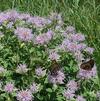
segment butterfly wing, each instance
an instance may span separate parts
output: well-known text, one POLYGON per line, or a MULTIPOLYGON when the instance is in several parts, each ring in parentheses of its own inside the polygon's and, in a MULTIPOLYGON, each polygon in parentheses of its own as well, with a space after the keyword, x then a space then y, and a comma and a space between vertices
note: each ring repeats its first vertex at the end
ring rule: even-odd
POLYGON ((93 68, 94 64, 94 60, 92 59, 88 61, 81 64, 80 67, 82 69, 87 70, 91 70, 93 68))
POLYGON ((58 72, 60 68, 59 64, 55 61, 57 60, 52 60, 51 71, 51 75, 53 76, 57 76, 58 72))
POLYGON ((91 70, 92 69, 90 64, 82 63, 84 64, 81 64, 80 68, 86 70, 91 70))
POLYGON ((92 58, 89 62, 92 68, 94 67, 94 60, 92 58))

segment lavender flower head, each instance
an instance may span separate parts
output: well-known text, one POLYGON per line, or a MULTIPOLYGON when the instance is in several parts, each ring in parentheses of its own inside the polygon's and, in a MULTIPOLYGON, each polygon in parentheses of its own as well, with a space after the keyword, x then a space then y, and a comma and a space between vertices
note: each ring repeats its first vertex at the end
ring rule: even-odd
POLYGON ((79 44, 74 42, 68 41, 66 41, 65 45, 63 42, 63 46, 66 48, 64 49, 72 53, 76 53, 77 51, 81 51, 85 49, 86 48, 86 44, 82 43, 79 44))
MULTIPOLYGON (((68 51, 75 54, 77 51, 82 51, 86 48, 86 44, 82 43, 75 42, 70 39, 70 35, 68 35, 68 37, 63 40, 62 44, 62 48, 64 51, 68 51)), ((73 35, 74 35, 74 34, 73 33, 73 35)))
POLYGON ((95 66, 91 69, 93 70, 88 70, 90 71, 86 70, 80 68, 78 73, 77 76, 78 78, 87 79, 95 78, 97 74, 96 65, 93 65, 95 66))
POLYGON ((67 39, 65 39, 62 41, 61 48, 62 49, 65 51, 67 51, 67 47, 70 43, 71 42, 67 39))
POLYGON ((76 101, 86 101, 86 99, 81 96, 77 96, 76 101))
POLYGON ((17 100, 20 101, 32 101, 33 97, 32 98, 32 93, 28 90, 21 90, 23 91, 19 91, 17 94, 17 100))
POLYGON ((83 55, 81 51, 77 51, 73 54, 75 58, 75 61, 76 59, 77 63, 81 63, 82 59, 83 61, 84 59, 83 55))
POLYGON ((94 50, 94 48, 88 47, 84 50, 87 52, 91 54, 93 54, 94 50))
POLYGON ((37 44, 42 44, 40 45, 46 44, 51 40, 53 36, 53 32, 51 30, 46 33, 42 34, 41 34, 37 36, 36 37, 34 43, 37 44))
POLYGON ((69 90, 65 90, 63 94, 66 99, 68 100, 72 100, 75 96, 74 92, 68 89, 69 90))
POLYGON ((15 35, 17 35, 20 40, 25 41, 31 41, 33 37, 32 30, 28 28, 21 27, 17 27, 17 29, 15 31, 15 35))
POLYGON ((52 60, 56 60, 56 61, 60 59, 60 55, 55 51, 50 51, 49 56, 50 59, 52 60))
POLYGON ((16 70, 17 73, 22 74, 26 73, 28 71, 27 66, 26 64, 19 64, 16 70))
POLYGON ((33 82, 33 83, 30 87, 30 91, 33 93, 37 93, 39 89, 39 85, 37 85, 37 84, 33 82))
POLYGON ((66 29, 66 33, 69 34, 74 34, 76 31, 74 27, 72 26, 68 26, 66 29))
POLYGON ((77 82, 73 81, 75 80, 71 80, 67 83, 66 87, 68 87, 66 88, 72 91, 77 91, 78 90, 78 86, 77 82))
POLYGON ((27 20, 31 17, 30 14, 27 14, 23 13, 19 15, 18 18, 18 19, 23 20, 27 20))
POLYGON ((19 13, 15 10, 10 10, 6 12, 6 15, 8 15, 8 20, 12 21, 16 21, 14 20, 18 19, 19 13))
POLYGON ((10 82, 11 83, 7 83, 4 88, 4 91, 10 93, 12 93, 14 90, 14 84, 10 82))
POLYGON ((80 42, 85 40, 85 36, 83 34, 79 33, 75 34, 71 34, 71 36, 70 36, 72 41, 73 41, 76 42, 74 41, 80 42))
POLYGON ((43 18, 38 16, 33 16, 35 17, 30 17, 28 20, 28 22, 33 24, 37 27, 41 28, 48 24, 49 24, 48 19, 43 18))
POLYGON ((7 14, 3 12, 1 13, 0 14, 0 23, 1 25, 4 21, 8 20, 8 15, 5 15, 7 14))
POLYGON ((54 76, 50 74, 48 75, 48 79, 50 83, 57 84, 63 84, 65 82, 63 82, 65 78, 65 76, 63 72, 59 70, 57 73, 58 74, 54 76))
POLYGON ((82 43, 78 43, 80 44, 77 44, 77 50, 82 51, 86 48, 86 44, 82 43))
POLYGON ((47 42, 51 40, 53 36, 53 34, 54 34, 52 30, 49 30, 46 34, 45 32, 46 38, 45 40, 47 40, 47 42))
POLYGON ((66 47, 69 52, 75 53, 78 49, 77 43, 70 42, 66 47))
POLYGON ((40 67, 38 68, 36 68, 35 71, 36 75, 40 77, 41 77, 45 76, 46 72, 46 70, 44 70, 40 67))
POLYGON ((35 44, 41 44, 41 45, 45 44, 45 36, 43 34, 36 36, 36 37, 34 41, 35 44))

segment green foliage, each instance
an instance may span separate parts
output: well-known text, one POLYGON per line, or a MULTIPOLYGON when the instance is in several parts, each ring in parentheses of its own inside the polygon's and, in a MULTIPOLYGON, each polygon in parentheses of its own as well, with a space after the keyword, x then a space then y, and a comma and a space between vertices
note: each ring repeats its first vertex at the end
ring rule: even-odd
MULTIPOLYGON (((0 0, 0 10, 3 11, 9 9, 16 9, 21 12, 27 12, 33 14, 31 15, 36 15, 45 16, 49 14, 51 13, 49 12, 57 12, 62 14, 65 22, 65 28, 67 25, 71 25, 75 26, 78 31, 86 34, 87 35, 87 39, 88 45, 95 48, 94 59, 95 57, 96 64, 98 68, 98 73, 100 76, 100 59, 99 61, 100 57, 100 0, 0 0)), ((3 65, 5 68, 9 68, 9 71, 4 74, 4 77, 6 74, 7 80, 13 79, 17 79, 16 86, 19 85, 22 80, 22 84, 23 86, 23 81, 24 79, 24 84, 23 88, 26 88, 26 84, 30 83, 26 79, 32 80, 31 79, 32 77, 31 72, 33 71, 30 72, 30 76, 27 78, 26 74, 22 77, 21 75, 15 74, 13 75, 13 73, 14 72, 9 72, 11 71, 14 71, 18 63, 24 62, 23 61, 28 63, 28 60, 30 60, 29 67, 30 67, 34 70, 35 68, 33 67, 37 64, 37 60, 39 64, 43 64, 43 66, 46 66, 46 64, 50 65, 49 64, 44 62, 46 59, 46 55, 48 55, 43 52, 45 51, 39 51, 43 49, 43 47, 39 46, 32 47, 31 48, 32 44, 24 43, 17 40, 17 38, 12 36, 12 38, 10 38, 12 33, 12 31, 7 30, 6 35, 6 37, 1 38, 0 53, 0 61, 0 65, 3 65), (25 54, 25 56, 23 56, 23 51, 25 54), (12 75, 14 76, 12 77, 14 78, 10 78, 12 75)), ((41 85, 41 92, 39 92, 36 96, 36 101, 65 101, 65 100, 61 93, 63 89, 61 88, 59 88, 59 92, 57 87, 56 89, 56 86, 51 88, 51 86, 46 84, 48 84, 48 81, 46 77, 44 81, 44 78, 38 79, 34 75, 33 79, 34 78, 43 85, 45 84, 44 89, 41 85), (53 92, 58 92, 57 95, 53 92), (56 99, 55 96, 57 97, 56 99)), ((99 83, 97 79, 94 79, 94 81, 87 82, 87 81, 84 82, 85 88, 83 85, 84 93, 85 91, 84 96, 88 97, 88 101, 95 101, 95 97, 96 97, 95 93, 97 93, 92 89, 98 90, 99 86, 98 88, 99 83), (92 82, 95 82, 94 86, 93 84, 92 86, 92 82), (91 93, 89 88, 91 88, 91 93)), ((69 75, 72 71, 74 74, 77 70, 77 69, 74 64, 75 64, 74 61, 70 61, 65 67, 65 63, 66 64, 64 60, 72 60, 72 56, 69 55, 71 54, 64 54, 64 52, 61 61, 62 59, 62 65, 64 65, 65 72, 70 70, 69 75)), ((50 47, 54 48, 55 44, 61 43, 59 42, 59 38, 58 36, 58 40, 54 40, 57 42, 51 42, 50 47), (54 43, 54 46, 51 44, 54 43)), ((1 95, 0 101, 5 101, 5 94, 1 94, 0 97, 1 95)), ((9 97, 6 101, 10 101, 9 97)), ((19 25, 24 25, 24 22, 19 25)), ((33 32, 35 32, 35 29, 33 29, 33 32)), ((50 66, 46 67, 48 68, 50 66)))
MULTIPOLYGON (((87 40, 90 46, 93 46, 95 49, 96 50, 94 56, 97 63, 98 69, 100 71, 99 67, 100 65, 99 58, 100 60, 100 53, 99 55, 100 49, 100 40, 99 42, 100 34, 100 4, 100 0, 0 0, 0 10, 5 10, 14 8, 18 10, 18 11, 31 13, 31 14, 35 15, 39 15, 44 16, 48 14, 53 11, 59 12, 63 14, 63 19, 64 17, 65 22, 68 22, 65 24, 71 25, 69 24, 73 25, 79 30, 83 33, 87 34, 88 35, 87 40)), ((100 73, 99 74, 100 76, 100 73)))

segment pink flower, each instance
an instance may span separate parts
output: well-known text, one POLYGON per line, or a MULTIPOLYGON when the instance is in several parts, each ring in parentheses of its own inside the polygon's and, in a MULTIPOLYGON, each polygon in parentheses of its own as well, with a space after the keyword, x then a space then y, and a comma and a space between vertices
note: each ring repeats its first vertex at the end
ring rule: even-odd
POLYGON ((75 53, 78 51, 82 51, 85 47, 86 49, 86 44, 80 43, 80 44, 73 42, 72 42, 68 40, 64 40, 62 44, 65 49, 66 50, 70 52, 75 53))
POLYGON ((28 20, 28 22, 34 24, 35 26, 40 28, 45 26, 45 25, 49 24, 48 19, 43 18, 38 16, 33 16, 35 17, 30 17, 28 20))
POLYGON ((4 88, 5 91, 9 93, 12 93, 14 89, 14 85, 11 83, 7 83, 4 88))
POLYGON ((32 101, 33 97, 32 98, 32 93, 28 90, 21 90, 23 91, 19 91, 17 94, 17 100, 20 101, 32 101))
POLYGON ((74 92, 70 90, 65 90, 63 94, 66 99, 68 100, 72 100, 75 96, 74 92))
POLYGON ((77 96, 76 101, 86 101, 86 99, 81 96, 77 96))
POLYGON ((46 34, 45 32, 46 36, 46 40, 48 41, 52 39, 53 35, 54 34, 52 30, 49 30, 46 34))
POLYGON ((60 49, 65 50, 63 51, 68 51, 68 49, 67 48, 70 43, 71 42, 67 39, 64 39, 62 42, 61 47, 60 45, 60 49))
POLYGON ((28 71, 27 66, 26 64, 19 64, 16 70, 16 72, 22 74, 27 72, 28 71))
POLYGON ((50 74, 49 73, 48 79, 50 83, 57 84, 63 84, 65 82, 63 82, 65 78, 65 76, 63 72, 59 70, 57 73, 58 74, 54 76, 50 74))
POLYGON ((49 58, 52 60, 59 60, 60 59, 60 55, 55 51, 50 51, 49 58))
POLYGON ((52 38, 53 36, 53 32, 51 30, 46 33, 44 33, 40 35, 36 36, 34 43, 37 44, 41 44, 41 45, 49 43, 49 42, 52 38))
POLYGON ((77 82, 73 81, 75 80, 70 80, 67 84, 66 86, 69 90, 74 91, 76 91, 78 89, 78 85, 77 82))
POLYGON ((67 45, 67 49, 71 52, 75 52, 79 49, 76 48, 78 48, 76 43, 71 42, 67 45))
POLYGON ((80 50, 81 51, 85 49, 86 48, 86 44, 82 43, 78 44, 77 45, 77 50, 80 50))
POLYGON ((47 71, 43 70, 40 66, 39 68, 36 68, 35 71, 36 75, 40 77, 41 77, 45 76, 46 72, 47 71))
POLYGON ((62 41, 62 45, 67 46, 71 41, 67 39, 65 39, 62 41))
POLYGON ((1 25, 4 21, 8 20, 8 15, 5 15, 7 14, 3 12, 1 13, 0 14, 0 23, 1 25))
POLYGON ((21 27, 17 27, 17 29, 15 31, 15 35, 17 35, 20 40, 27 41, 31 41, 33 37, 32 30, 28 28, 21 27))
POLYGON ((68 34, 71 33, 69 34, 74 34, 75 32, 75 28, 72 26, 68 26, 66 29, 66 33, 68 34))
POLYGON ((59 84, 63 84, 65 82, 63 82, 65 78, 65 76, 63 72, 59 70, 58 73, 57 77, 57 81, 59 84))
POLYGON ((76 33, 78 34, 71 34, 71 40, 75 42, 75 41, 79 42, 80 41, 84 41, 85 40, 85 36, 80 33, 76 33))
POLYGON ((94 48, 88 47, 84 50, 87 52, 91 54, 93 54, 94 50, 94 48))
POLYGON ((75 58, 75 60, 78 62, 76 63, 80 63, 84 58, 83 55, 81 51, 77 51, 73 54, 75 58))
POLYGON ((34 93, 38 92, 39 88, 39 84, 38 86, 37 84, 33 82, 34 83, 30 86, 30 90, 33 94, 34 93))
POLYGON ((34 43, 37 44, 42 44, 42 46, 45 42, 44 38, 45 40, 45 36, 41 34, 41 35, 36 36, 34 43))
POLYGON ((18 19, 23 20, 27 20, 31 17, 30 14, 27 14, 23 13, 19 15, 18 18, 18 19))
POLYGON ((16 10, 10 10, 6 12, 7 17, 8 15, 8 20, 16 20, 18 18, 19 14, 16 10))

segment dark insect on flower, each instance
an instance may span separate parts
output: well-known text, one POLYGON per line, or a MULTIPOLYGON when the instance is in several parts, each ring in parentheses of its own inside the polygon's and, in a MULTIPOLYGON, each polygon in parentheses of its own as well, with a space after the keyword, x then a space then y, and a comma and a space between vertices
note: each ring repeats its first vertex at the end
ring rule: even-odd
POLYGON ((91 70, 94 66, 94 60, 92 59, 88 60, 90 61, 83 62, 80 66, 81 69, 88 70, 88 71, 91 70))
POLYGON ((60 71, 60 66, 57 62, 56 60, 52 60, 51 68, 50 72, 52 76, 57 76, 58 74, 59 69, 60 71))

